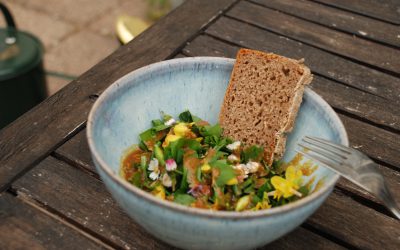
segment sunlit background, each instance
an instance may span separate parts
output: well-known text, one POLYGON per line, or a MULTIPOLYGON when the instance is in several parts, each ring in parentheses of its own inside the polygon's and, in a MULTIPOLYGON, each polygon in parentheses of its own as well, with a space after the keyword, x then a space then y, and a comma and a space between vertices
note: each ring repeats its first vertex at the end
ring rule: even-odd
MULTIPOLYGON (((120 41, 117 35, 116 24, 118 20, 122 21, 122 26, 127 31, 137 32, 135 24, 143 24, 150 25, 182 2, 182 0, 67 0, 4 0, 3 2, 10 10, 15 20, 17 27, 21 30, 30 32, 40 39, 45 48, 44 62, 47 84, 47 94, 51 95, 93 66, 120 46, 125 41, 120 41)), ((1 16, 0 21, 0 27, 5 27, 5 22, 1 16)))

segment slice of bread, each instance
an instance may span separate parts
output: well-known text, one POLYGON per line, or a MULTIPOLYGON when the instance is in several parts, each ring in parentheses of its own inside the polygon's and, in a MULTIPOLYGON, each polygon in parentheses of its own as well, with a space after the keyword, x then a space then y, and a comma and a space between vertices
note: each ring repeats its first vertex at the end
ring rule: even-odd
POLYGON ((286 142, 286 134, 292 130, 297 113, 302 100, 305 85, 309 84, 313 78, 308 67, 303 65, 303 60, 299 61, 270 53, 246 49, 240 49, 237 55, 235 64, 232 72, 230 81, 222 106, 219 119, 221 125, 224 129, 224 135, 243 142, 246 144, 256 144, 264 147, 264 159, 270 166, 274 158, 279 159, 283 156, 286 142))

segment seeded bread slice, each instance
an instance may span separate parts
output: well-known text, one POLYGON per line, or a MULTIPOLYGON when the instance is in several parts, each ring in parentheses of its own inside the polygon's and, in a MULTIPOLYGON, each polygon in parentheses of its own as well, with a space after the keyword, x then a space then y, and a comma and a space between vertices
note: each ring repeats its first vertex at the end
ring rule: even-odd
POLYGON ((256 144, 264 147, 264 158, 269 165, 272 164, 274 158, 279 159, 283 156, 286 142, 286 134, 292 130, 297 113, 302 100, 305 85, 310 84, 312 77, 309 68, 303 65, 303 61, 299 61, 270 53, 246 49, 240 49, 237 55, 236 60, 231 76, 230 82, 223 101, 219 119, 221 125, 224 129, 224 135, 243 142, 246 144, 256 144))

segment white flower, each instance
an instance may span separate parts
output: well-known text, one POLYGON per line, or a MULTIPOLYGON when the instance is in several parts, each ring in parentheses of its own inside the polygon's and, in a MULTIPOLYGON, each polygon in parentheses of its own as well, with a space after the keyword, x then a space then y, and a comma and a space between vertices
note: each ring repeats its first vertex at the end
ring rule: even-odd
POLYGON ((236 155, 232 154, 227 157, 228 161, 233 162, 238 162, 239 160, 239 159, 236 155))
POLYGON ((165 173, 162 178, 162 184, 166 187, 171 187, 172 185, 172 180, 168 174, 166 173, 165 173))
POLYGON ((176 123, 176 121, 172 118, 170 119, 164 123, 164 125, 169 126, 170 126, 176 123))
POLYGON ((258 162, 253 162, 249 161, 245 166, 245 170, 246 174, 250 173, 254 173, 257 172, 257 171, 259 167, 260 166, 258 162))
POLYGON ((166 170, 168 171, 172 171, 176 169, 177 167, 177 165, 174 159, 167 159, 166 162, 166 170))
POLYGON ((151 180, 156 180, 158 179, 160 174, 159 163, 157 159, 156 158, 152 158, 154 159, 151 159, 148 168, 148 170, 152 171, 149 176, 151 180))
POLYGON ((232 167, 235 169, 240 170, 241 174, 242 177, 243 175, 243 179, 246 179, 248 176, 248 172, 246 170, 246 165, 244 164, 239 164, 232 167))
POLYGON ((226 147, 230 150, 232 151, 237 149, 239 148, 241 144, 240 141, 236 141, 232 143, 227 145, 226 147))
POLYGON ((246 164, 240 164, 233 166, 234 169, 238 169, 241 170, 244 179, 247 178, 250 173, 254 173, 257 172, 260 165, 260 164, 256 162, 251 162, 251 161, 246 164))

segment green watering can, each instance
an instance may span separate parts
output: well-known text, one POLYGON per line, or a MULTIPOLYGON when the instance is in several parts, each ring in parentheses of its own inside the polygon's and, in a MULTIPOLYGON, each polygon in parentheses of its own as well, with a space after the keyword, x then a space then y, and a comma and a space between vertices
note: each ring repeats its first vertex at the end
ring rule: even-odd
POLYGON ((5 126, 30 109, 46 98, 46 92, 45 77, 42 60, 43 52, 43 47, 40 41, 32 35, 18 30, 10 12, 3 3, 0 2, 0 8, 5 18, 7 24, 7 28, 0 28, 0 129, 5 126))

